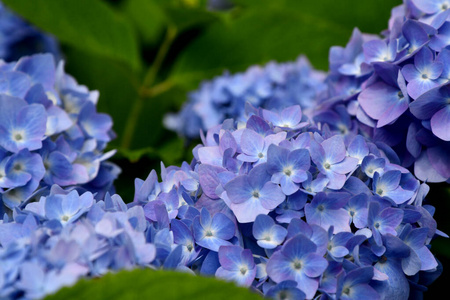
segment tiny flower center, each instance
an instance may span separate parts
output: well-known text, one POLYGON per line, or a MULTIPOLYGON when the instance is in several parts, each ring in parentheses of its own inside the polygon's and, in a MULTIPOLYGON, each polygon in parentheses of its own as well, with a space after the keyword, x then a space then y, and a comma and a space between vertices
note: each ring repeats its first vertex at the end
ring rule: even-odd
POLYGON ((355 215, 355 211, 349 211, 350 216, 354 217, 353 216, 355 215))
POLYGON ((330 243, 327 247, 328 250, 331 251, 333 247, 332 246, 330 243))
POLYGON ((214 236, 213 235, 213 234, 211 230, 206 231, 206 234, 204 234, 208 237, 214 236))
POLYGON ((322 205, 320 205, 316 208, 320 211, 324 211, 325 208, 324 205, 320 204, 322 205))
POLYGON ((189 244, 186 246, 189 252, 191 252, 193 249, 193 245, 191 244, 189 244))
POLYGON ((14 170, 19 171, 23 170, 22 169, 22 165, 20 164, 15 164, 14 166, 14 170))
POLYGON ((69 220, 69 216, 65 215, 61 217, 62 222, 63 221, 66 222, 69 220))
POLYGON ((448 9, 448 5, 446 3, 442 5, 441 8, 443 11, 447 10, 448 9))
POLYGON ((380 223, 378 222, 377 221, 374 225, 374 227, 378 229, 380 227, 380 223))
POLYGON ((338 124, 338 128, 341 134, 347 134, 348 132, 348 128, 344 125, 340 124, 339 126, 338 124))
POLYGON ((278 294, 278 298, 276 299, 285 300, 289 298, 287 291, 286 293, 286 291, 282 291, 278 294))
POLYGON ((384 255, 380 258, 379 262, 381 263, 385 263, 387 261, 387 257, 384 255))
POLYGON ((428 79, 428 75, 426 74, 422 74, 421 78, 422 77, 424 79, 428 79))
POLYGON ((260 196, 259 192, 257 191, 253 191, 252 196, 256 198, 259 198, 260 196))
POLYGON ((398 95, 399 100, 400 99, 404 98, 404 95, 401 90, 400 92, 399 90, 398 95))
POLYGON ((271 241, 271 237, 269 236, 267 236, 263 239, 266 241, 271 241))
POLYGON ((286 176, 291 176, 292 175, 292 171, 291 168, 285 168, 283 171, 286 176))
POLYGON ((19 133, 15 134, 14 137, 15 141, 21 141, 23 138, 23 136, 19 133))
POLYGON ((247 273, 247 268, 243 267, 241 269, 240 267, 240 272, 243 276, 244 275, 247 273))
POLYGON ((260 152, 259 154, 258 152, 258 158, 263 158, 264 156, 264 154, 260 152))
POLYGON ((302 267, 302 265, 300 261, 295 261, 293 264, 294 269, 296 270, 300 270, 302 267))
POLYGON ((350 288, 349 287, 345 287, 342 292, 343 294, 348 295, 350 294, 350 288))
POLYGON ((382 195, 384 191, 381 189, 377 189, 377 191, 376 191, 378 195, 382 195))
POLYGON ((323 164, 325 165, 323 165, 325 169, 330 169, 331 167, 331 165, 327 162, 325 163, 323 164))

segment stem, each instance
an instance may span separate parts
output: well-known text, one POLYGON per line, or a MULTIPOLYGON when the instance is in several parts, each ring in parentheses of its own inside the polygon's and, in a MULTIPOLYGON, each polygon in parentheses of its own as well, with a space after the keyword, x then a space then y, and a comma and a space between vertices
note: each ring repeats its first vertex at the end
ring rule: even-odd
POLYGON ((144 97, 148 98, 152 98, 157 96, 167 91, 173 87, 174 86, 174 82, 169 80, 167 80, 160 83, 159 83, 148 89, 144 89, 140 92, 142 93, 144 97))
MULTIPOLYGON (((163 62, 177 33, 176 27, 172 26, 169 26, 166 33, 164 40, 157 53, 154 61, 148 70, 139 89, 139 96, 134 103, 129 114, 123 134, 123 137, 121 147, 125 149, 130 149, 131 144, 137 123, 144 104, 144 100, 146 97, 150 98, 155 95, 153 92, 152 87, 163 62)), ((164 82, 160 84, 161 86, 164 82)), ((155 88, 159 86, 158 84, 155 88)))
POLYGON ((173 26, 169 26, 167 30, 165 38, 155 58, 155 61, 149 69, 146 75, 145 75, 143 83, 141 87, 141 90, 148 88, 152 86, 156 78, 156 76, 168 52, 173 41, 176 36, 177 32, 176 28, 173 26))

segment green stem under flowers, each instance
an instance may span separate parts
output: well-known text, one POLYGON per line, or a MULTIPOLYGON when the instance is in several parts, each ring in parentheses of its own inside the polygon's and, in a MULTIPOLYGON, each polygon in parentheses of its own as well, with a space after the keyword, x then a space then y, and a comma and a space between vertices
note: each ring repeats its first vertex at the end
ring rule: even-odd
POLYGON ((123 136, 121 144, 121 148, 126 149, 130 148, 133 137, 138 120, 143 107, 145 98, 151 98, 169 89, 173 84, 169 81, 163 82, 153 87, 155 80, 163 62, 177 34, 177 29, 173 26, 169 26, 166 33, 164 40, 157 53, 154 61, 148 70, 139 89, 139 96, 133 104, 126 123, 126 126, 122 135, 123 136))
POLYGON ((159 83, 148 89, 142 90, 142 95, 146 98, 150 98, 155 97, 167 91, 173 87, 174 86, 174 82, 171 80, 166 80, 160 83, 159 83))

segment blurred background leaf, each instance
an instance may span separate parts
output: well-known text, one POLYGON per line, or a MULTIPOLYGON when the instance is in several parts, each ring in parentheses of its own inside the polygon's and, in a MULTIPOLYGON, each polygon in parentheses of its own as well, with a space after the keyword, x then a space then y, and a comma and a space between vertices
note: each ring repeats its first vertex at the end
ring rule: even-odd
POLYGON ((363 32, 377 33, 386 28, 391 8, 402 3, 397 0, 364 1, 354 0, 348 0, 344 2, 331 0, 312 1, 306 0, 285 0, 273 1, 237 0, 236 17, 226 22, 216 23, 209 27, 206 31, 190 44, 186 48, 176 59, 173 75, 180 84, 184 83, 191 87, 197 85, 199 81, 221 73, 226 69, 233 71, 241 71, 253 64, 262 64, 274 59, 280 62, 293 60, 301 54, 305 54, 315 67, 324 70, 328 69, 328 52, 330 47, 334 45, 345 45, 349 39, 354 27, 359 27, 363 32))
POLYGON ((44 298, 50 300, 75 300, 79 299, 102 300, 160 299, 163 300, 187 299, 242 300, 257 300, 263 298, 246 288, 239 287, 232 283, 218 280, 214 278, 207 278, 185 273, 170 271, 159 271, 138 269, 133 271, 124 271, 114 274, 111 273, 97 279, 79 281, 76 285, 70 288, 63 288, 55 294, 44 298))
POLYGON ((117 14, 105 3, 101 1, 81 0, 35 0, 31 1, 23 0, 5 0, 3 2, 27 20, 36 25, 43 30, 52 33, 62 42, 82 50, 120 61, 129 65, 134 69, 139 69, 140 65, 139 48, 133 27, 117 14))

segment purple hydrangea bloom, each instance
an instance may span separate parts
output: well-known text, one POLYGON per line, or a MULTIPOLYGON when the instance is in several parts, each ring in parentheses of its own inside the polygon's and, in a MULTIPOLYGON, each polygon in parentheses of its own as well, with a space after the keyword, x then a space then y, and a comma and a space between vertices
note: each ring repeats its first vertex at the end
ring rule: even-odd
POLYGON ((299 188, 298 184, 307 180, 307 172, 310 167, 310 159, 309 152, 304 149, 298 149, 291 151, 285 148, 279 147, 275 145, 271 145, 268 150, 268 160, 267 164, 268 172, 272 175, 271 180, 275 183, 280 184, 283 192, 287 195, 290 195, 296 192, 299 188))
POLYGON ((327 231, 332 225, 336 232, 350 231, 349 222, 349 213, 343 208, 348 200, 348 194, 332 193, 327 194, 323 193, 319 193, 310 201, 312 202, 305 205, 305 214, 308 224, 316 224, 322 227, 327 231))
MULTIPOLYGON (((32 284, 43 294, 74 282, 81 277, 100 276, 108 271, 141 267, 169 269, 219 277, 256 290, 266 295, 289 295, 309 299, 320 297, 357 297, 368 293, 374 297, 390 297, 399 288, 409 290, 408 277, 439 272, 435 259, 426 246, 436 234, 442 235, 428 210, 422 207, 428 189, 419 183, 407 170, 395 164, 396 158, 389 146, 378 147, 362 136, 345 137, 333 135, 327 128, 320 129, 311 123, 301 128, 279 127, 264 118, 263 110, 258 108, 242 129, 231 123, 209 130, 203 144, 193 149, 194 158, 190 164, 184 163, 179 167, 162 165, 160 183, 154 170, 146 180, 136 180, 134 202, 127 204, 117 195, 106 194, 103 200, 94 199, 92 195, 53 185, 49 195, 17 207, 11 216, 6 215, 0 226, 0 262, 6 273, 0 290, 2 295, 14 293, 35 293, 34 289, 15 284, 22 269, 27 270, 29 264, 37 261, 46 267, 41 270, 43 279, 58 275, 61 281, 39 280, 32 284), (246 137, 244 131, 262 134, 283 133, 278 145, 270 145, 268 153, 268 161, 264 163, 239 160, 246 137), (312 147, 326 148, 331 161, 351 160, 351 170, 345 173, 340 188, 328 186, 333 177, 326 177, 318 160, 314 161, 312 147), (272 180, 279 162, 290 162, 291 153, 297 154, 292 165, 300 159, 299 168, 305 179, 292 194, 282 188, 282 181, 272 180), (362 274, 359 282, 354 274, 362 274), (273 159, 274 169, 268 168, 273 159)), ((24 148, 19 154, 29 157, 30 151, 24 148)))
POLYGON ((373 277, 374 272, 372 267, 365 267, 349 271, 346 275, 344 271, 338 275, 338 289, 336 295, 341 299, 360 299, 361 296, 367 299, 380 299, 380 297, 376 291, 369 284, 373 277))
POLYGON ((224 186, 228 199, 230 208, 234 213, 239 221, 243 223, 248 222, 253 222, 259 214, 267 214, 274 209, 285 200, 286 197, 281 190, 280 186, 270 181, 270 176, 267 170, 266 164, 262 164, 253 168, 248 175, 242 175, 235 178, 229 182, 224 186))
POLYGON ((250 286, 255 278, 256 272, 256 266, 253 259, 251 251, 248 249, 243 249, 238 246, 221 246, 218 251, 219 260, 221 267, 218 268, 215 274, 218 278, 221 278, 234 281, 238 284, 244 286, 250 286))
POLYGON ((377 202, 371 202, 369 206, 368 215, 368 226, 372 231, 373 236, 375 241, 378 245, 382 245, 381 237, 386 234, 397 235, 396 227, 401 224, 404 212, 400 209, 389 207, 382 209, 380 204, 377 202))
POLYGON ((411 113, 420 120, 430 121, 430 126, 434 135, 443 140, 449 142, 450 140, 450 103, 449 99, 450 95, 449 84, 430 90, 419 97, 410 105, 411 113))
POLYGON ((363 35, 358 30, 354 32, 346 47, 333 47, 330 53, 330 71, 325 81, 328 86, 327 91, 319 95, 311 113, 318 126, 328 125, 332 132, 351 132, 370 137, 372 141, 378 144, 384 143, 392 147, 398 157, 398 163, 412 171, 420 180, 432 182, 443 182, 450 178, 444 164, 439 162, 446 161, 445 151, 449 148, 447 106, 445 91, 449 78, 449 51, 446 47, 450 44, 448 38, 448 3, 440 1, 404 1, 404 3, 393 10, 388 29, 382 33, 380 37, 363 35), (336 126, 336 114, 343 120, 347 119, 345 126, 336 126))
POLYGON ((440 76, 442 72, 444 67, 443 63, 438 61, 434 61, 432 51, 428 48, 424 46, 414 57, 414 64, 409 64, 405 65, 402 69, 402 73, 407 81, 409 82, 407 86, 408 93, 412 98, 416 99, 425 92, 439 85, 439 81, 437 80, 440 76))
POLYGON ((197 244, 203 247, 217 252, 220 246, 227 246, 232 244, 228 241, 235 235, 235 227, 232 221, 225 215, 221 213, 217 213, 211 219, 211 216, 206 208, 202 208, 200 216, 196 217, 193 221, 193 232, 195 240, 197 244))
POLYGON ((261 247, 265 249, 273 249, 282 244, 287 234, 287 230, 282 226, 275 224, 274 220, 270 216, 264 215, 258 215, 254 222, 252 232, 254 237, 257 241, 257 244, 261 247))
POLYGON ((388 77, 384 80, 381 80, 368 87, 361 92, 358 97, 358 101, 362 108, 372 119, 377 120, 377 127, 382 127, 395 121, 407 110, 410 101, 407 90, 407 86, 404 78, 398 67, 380 63, 380 64, 374 66, 375 72, 379 72, 381 77, 385 75, 384 73, 390 72, 394 77, 396 73, 398 75, 393 78, 388 77), (373 101, 373 99, 380 99, 377 101, 373 101))
POLYGON ((267 264, 267 274, 276 282, 281 282, 287 280, 291 280, 296 281, 298 285, 305 293, 307 298, 312 299, 318 287, 319 281, 317 277, 324 272, 328 265, 327 261, 322 256, 315 253, 317 248, 315 244, 305 236, 300 234, 288 240, 279 251, 275 252, 270 258, 267 264))
POLYGON ((297 282, 291 280, 287 280, 281 282, 274 286, 269 288, 266 293, 266 297, 269 297, 275 299, 297 299, 301 300, 305 299, 306 296, 304 292, 297 288, 297 282))
POLYGON ((343 187, 346 180, 346 175, 355 169, 358 163, 357 159, 346 156, 346 148, 343 137, 339 135, 336 135, 319 143, 315 141, 311 142, 310 150, 311 158, 317 167, 319 171, 329 179, 328 188, 338 190, 343 187))

